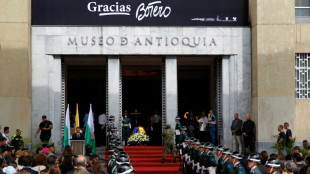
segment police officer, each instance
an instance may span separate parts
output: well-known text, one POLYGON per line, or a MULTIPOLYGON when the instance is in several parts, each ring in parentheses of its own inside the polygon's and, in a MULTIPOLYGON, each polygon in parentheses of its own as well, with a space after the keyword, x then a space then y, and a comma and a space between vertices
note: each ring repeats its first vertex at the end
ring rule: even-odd
POLYGON ((23 146, 24 148, 24 143, 22 135, 21 137, 21 132, 23 132, 19 129, 17 129, 16 132, 16 134, 12 136, 11 141, 11 145, 14 146, 15 150, 17 151, 21 149, 23 146))
POLYGON ((185 149, 184 151, 184 155, 185 157, 184 161, 186 172, 187 174, 190 170, 191 172, 191 167, 189 166, 191 166, 190 162, 191 164, 191 160, 190 158, 191 152, 193 147, 192 144, 195 139, 193 136, 192 139, 191 137, 188 141, 188 144, 185 149))
POLYGON ((188 136, 186 132, 187 128, 184 126, 182 126, 180 130, 181 130, 180 136, 179 137, 176 142, 177 146, 178 147, 182 145, 182 143, 186 140, 184 139, 188 139, 188 136))
POLYGON ((128 116, 127 110, 125 110, 124 115, 122 121, 122 136, 123 144, 126 145, 127 145, 127 142, 130 135, 131 124, 131 120, 128 116))
POLYGON ((280 167, 280 161, 276 158, 271 158, 266 162, 267 172, 269 174, 277 174, 279 173, 278 170, 280 167))
POLYGON ((226 149, 224 149, 222 153, 223 153, 223 158, 222 156, 224 163, 223 168, 221 172, 223 174, 232 174, 234 173, 233 168, 233 166, 230 160, 230 155, 231 157, 232 153, 227 147, 226 149))
POLYGON ((197 163, 199 162, 200 156, 200 154, 199 147, 200 143, 198 139, 196 140, 194 140, 192 144, 193 148, 192 147, 190 157, 191 161, 191 167, 192 173, 196 173, 195 172, 197 169, 197 163))
POLYGON ((242 154, 240 152, 236 151, 232 153, 231 158, 231 163, 233 164, 234 168, 233 170, 234 174, 244 174, 246 173, 244 168, 240 163, 241 158, 242 160, 242 154))
POLYGON ((176 152, 174 136, 175 133, 174 130, 172 130, 170 125, 168 124, 163 132, 162 136, 164 137, 164 146, 162 159, 161 163, 165 163, 164 162, 166 158, 166 153, 168 152, 169 148, 173 154, 174 162, 175 164, 176 162, 176 152))
POLYGON ((204 152, 201 157, 200 162, 202 173, 206 174, 210 173, 214 173, 216 168, 216 162, 214 154, 212 153, 213 149, 213 145, 210 143, 206 143, 204 147, 204 152))
POLYGON ((199 146, 199 158, 195 168, 196 169, 196 173, 200 173, 201 169, 201 163, 202 165, 201 160, 201 159, 204 153, 204 151, 205 143, 201 143, 199 146))
POLYGON ((217 174, 221 173, 223 169, 224 165, 224 161, 222 157, 222 153, 225 148, 223 147, 225 146, 220 145, 217 147, 216 154, 218 157, 218 161, 216 171, 217 174))
POLYGON ((248 160, 248 167, 251 169, 250 174, 261 174, 261 172, 257 166, 259 162, 260 163, 261 162, 261 158, 259 154, 257 153, 253 153, 249 155, 248 160))

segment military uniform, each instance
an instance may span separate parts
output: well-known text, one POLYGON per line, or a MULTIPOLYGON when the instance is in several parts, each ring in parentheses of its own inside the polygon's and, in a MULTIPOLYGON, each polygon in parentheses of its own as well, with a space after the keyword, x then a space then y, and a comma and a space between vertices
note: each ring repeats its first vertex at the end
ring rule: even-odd
POLYGON ((179 144, 180 144, 181 135, 180 131, 181 133, 181 126, 182 128, 180 121, 177 123, 176 122, 175 130, 176 134, 175 138, 177 146, 179 144))
POLYGON ((124 143, 127 144, 128 139, 130 135, 131 121, 131 119, 127 117, 124 116, 122 122, 123 126, 122 124, 122 140, 126 142, 124 143))
POLYGON ((162 157, 164 161, 166 157, 166 155, 167 153, 169 149, 170 149, 173 154, 174 160, 176 157, 176 151, 174 137, 174 130, 170 129, 167 129, 163 131, 164 143, 163 155, 162 157))
POLYGON ((117 174, 117 167, 116 158, 112 155, 108 161, 108 167, 107 165, 108 173, 111 174, 117 174))
MULTIPOLYGON (((212 152, 205 152, 201 155, 200 162, 200 166, 202 166, 206 169, 209 167, 216 167, 216 162, 215 157, 212 152)), ((207 174, 209 173, 208 170, 205 170, 204 169, 204 173, 207 174)))
POLYGON ((176 143, 178 144, 182 144, 184 141, 184 140, 188 138, 188 136, 186 132, 182 133, 181 133, 179 137, 179 140, 178 138, 176 143))
POLYGON ((250 174, 261 174, 261 172, 257 166, 256 167, 255 166, 253 170, 252 168, 250 174))
POLYGON ((240 164, 240 161, 234 168, 233 170, 234 174, 246 174, 244 167, 240 164))
POLYGON ((223 173, 221 174, 234 174, 234 170, 233 166, 230 161, 230 158, 229 158, 224 162, 223 171, 222 169, 223 173))
POLYGON ((106 123, 107 133, 107 137, 108 145, 110 145, 112 132, 112 128, 114 128, 114 122, 112 121, 108 121, 108 123, 106 123))
POLYGON ((24 145, 23 137, 19 135, 16 135, 16 134, 12 136, 11 141, 11 145, 14 146, 15 150, 17 151, 21 149, 24 145))
POLYGON ((223 173, 224 167, 224 159, 223 161, 222 156, 220 156, 218 160, 218 162, 216 172, 218 174, 223 173))
POLYGON ((195 164, 192 164, 196 166, 193 168, 192 167, 193 171, 194 174, 197 169, 197 165, 200 159, 201 153, 199 150, 199 148, 198 146, 195 150, 194 148, 193 155, 193 159, 192 159, 194 163, 195 164))

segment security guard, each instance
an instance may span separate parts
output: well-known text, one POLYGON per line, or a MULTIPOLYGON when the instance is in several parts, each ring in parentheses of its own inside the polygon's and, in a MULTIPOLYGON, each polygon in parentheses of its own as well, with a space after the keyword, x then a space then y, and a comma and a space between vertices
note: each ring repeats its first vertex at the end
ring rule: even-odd
POLYGON ((216 154, 219 158, 218 157, 218 161, 216 171, 217 174, 222 173, 222 172, 224 165, 224 161, 222 157, 222 153, 225 148, 223 147, 225 146, 220 145, 217 147, 216 154))
POLYGON ((232 154, 228 148, 227 148, 225 149, 224 149, 222 153, 223 153, 223 158, 222 156, 224 163, 223 168, 221 172, 223 174, 231 174, 235 173, 233 171, 233 165, 231 163, 230 158, 231 154, 232 154))
POLYGON ((165 163, 164 162, 166 158, 166 153, 168 152, 169 148, 170 150, 173 154, 174 159, 174 163, 176 163, 176 151, 174 137, 174 130, 172 130, 170 125, 168 124, 163 132, 162 136, 164 137, 164 146, 162 159, 161 163, 165 163))
POLYGON ((271 158, 266 162, 267 172, 269 174, 277 174, 279 173, 278 170, 280 167, 280 161, 276 158, 271 158))
POLYGON ((201 157, 200 160, 201 169, 204 174, 214 173, 217 165, 216 166, 216 162, 214 154, 212 153, 213 149, 213 145, 210 143, 206 143, 204 147, 204 152, 201 157))
POLYGON ((232 153, 231 158, 231 163, 232 163, 234 167, 233 172, 234 170, 234 174, 244 174, 246 173, 244 168, 240 163, 241 158, 242 160, 242 154, 240 152, 236 151, 232 153))
POLYGON ((127 145, 127 142, 130 135, 131 124, 131 120, 128 116, 127 110, 125 110, 124 115, 122 121, 122 136, 123 144, 126 145, 127 145))
POLYGON ((23 146, 24 148, 24 143, 22 135, 21 137, 21 132, 23 132, 19 129, 17 129, 16 132, 16 134, 12 136, 11 141, 11 145, 14 146, 15 150, 17 151, 21 149, 23 146))
POLYGON ((261 174, 261 172, 257 166, 258 162, 259 164, 261 160, 260 154, 259 156, 259 153, 253 153, 249 155, 248 160, 248 167, 251 169, 250 174, 261 174))

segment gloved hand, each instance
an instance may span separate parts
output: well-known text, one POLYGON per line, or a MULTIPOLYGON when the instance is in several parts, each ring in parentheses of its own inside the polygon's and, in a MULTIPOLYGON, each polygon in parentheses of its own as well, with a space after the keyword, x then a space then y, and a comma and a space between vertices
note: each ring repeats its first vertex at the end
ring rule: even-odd
POLYGON ((187 165, 190 165, 191 163, 191 161, 187 161, 187 165))
POLYGON ((197 168, 196 173, 198 173, 199 174, 200 172, 199 168, 198 170, 197 168))
POLYGON ((196 169, 195 168, 195 166, 193 164, 192 170, 196 169))

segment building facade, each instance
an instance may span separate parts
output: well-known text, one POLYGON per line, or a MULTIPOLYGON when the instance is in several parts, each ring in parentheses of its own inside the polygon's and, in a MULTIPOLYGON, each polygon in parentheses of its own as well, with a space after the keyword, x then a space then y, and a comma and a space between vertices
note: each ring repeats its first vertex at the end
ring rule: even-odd
MULTIPOLYGON (((215 109, 218 118, 218 142, 230 148, 231 137, 230 128, 234 113, 238 113, 243 120, 246 113, 250 113, 256 125, 256 138, 257 150, 269 149, 274 143, 273 135, 277 135, 277 125, 289 122, 294 135, 298 142, 308 138, 306 120, 309 107, 307 82, 303 77, 308 74, 302 68, 309 59, 310 38, 307 33, 310 29, 307 18, 298 16, 298 3, 290 0, 277 0, 270 2, 259 0, 250 0, 247 7, 249 24, 242 26, 210 26, 180 25, 146 26, 124 25, 106 25, 102 26, 90 25, 52 25, 31 23, 31 8, 31 0, 12 0, 8 1, 1 1, 3 9, 0 13, 0 82, 0 103, 1 125, 23 130, 23 135, 29 143, 35 144, 40 140, 34 136, 42 115, 46 115, 54 124, 51 141, 61 147, 63 131, 65 110, 69 102, 71 109, 79 99, 75 99, 76 94, 89 93, 89 87, 75 93, 71 92, 79 80, 86 84, 89 77, 96 77, 98 82, 102 83, 95 94, 101 97, 97 109, 101 112, 106 111, 108 115, 115 115, 118 124, 125 108, 134 113, 134 108, 126 98, 132 98, 136 96, 127 94, 137 92, 129 89, 133 78, 145 79, 140 82, 159 85, 159 91, 147 91, 160 95, 155 99, 163 120, 163 125, 174 124, 175 115, 183 116, 185 109, 190 109, 201 103, 206 107, 197 107, 197 109, 215 109), (190 88, 183 84, 191 79, 193 84, 205 79, 208 89, 190 88), (197 94, 185 89, 199 89, 206 97, 207 102, 197 99, 196 104, 191 97, 200 98, 197 94), (195 105, 183 104, 190 99, 195 105), (96 75, 87 77, 87 73, 96 75), (91 67, 96 67, 93 72, 91 67)), ((90 86, 97 86, 91 82, 90 86)))

